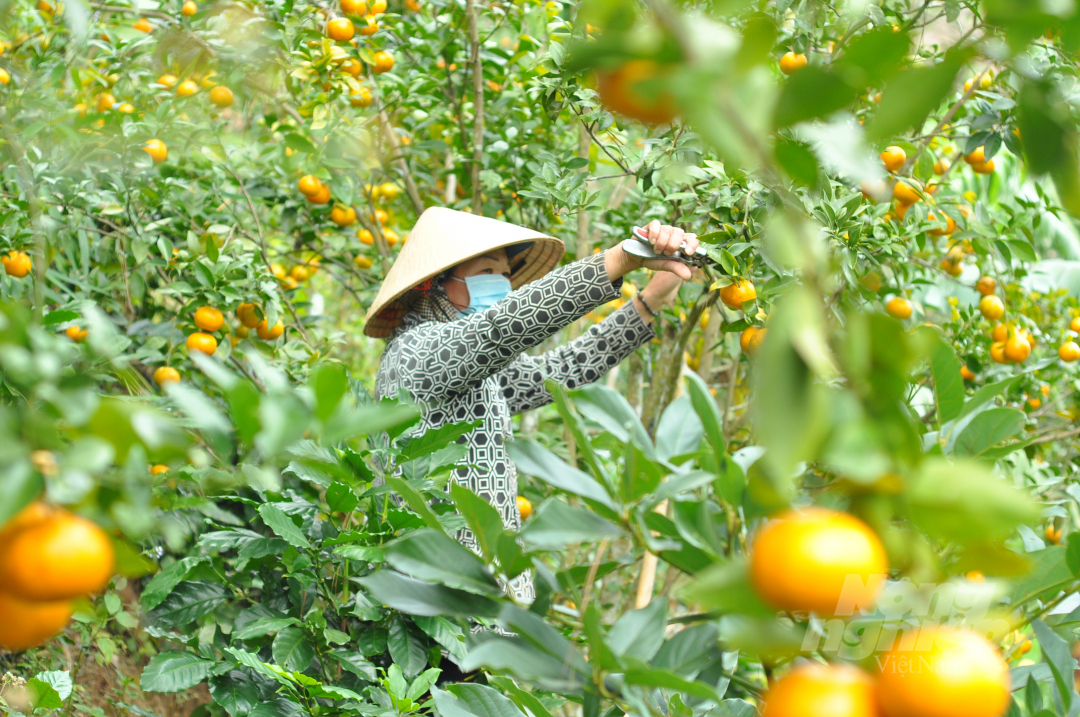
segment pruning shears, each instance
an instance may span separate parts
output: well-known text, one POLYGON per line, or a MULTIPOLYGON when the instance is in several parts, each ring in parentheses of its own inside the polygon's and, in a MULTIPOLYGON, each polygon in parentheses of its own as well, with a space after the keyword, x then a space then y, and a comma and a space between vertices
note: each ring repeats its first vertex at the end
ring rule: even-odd
POLYGON ((671 255, 657 254, 644 231, 637 227, 632 227, 632 233, 635 238, 627 240, 623 243, 623 250, 632 255, 646 259, 663 259, 679 261, 692 266, 703 266, 708 258, 705 246, 699 246, 693 254, 686 254, 686 244, 682 245, 681 250, 671 255))

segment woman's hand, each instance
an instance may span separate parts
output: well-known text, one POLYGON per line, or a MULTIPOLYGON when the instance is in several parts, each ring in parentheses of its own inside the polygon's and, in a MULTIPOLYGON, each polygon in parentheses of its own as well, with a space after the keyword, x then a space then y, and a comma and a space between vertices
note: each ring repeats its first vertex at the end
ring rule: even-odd
MULTIPOLYGON (((607 252, 606 260, 609 278, 613 281, 632 271, 643 267, 672 274, 680 280, 687 280, 691 278, 692 271, 690 267, 680 261, 660 258, 646 260, 629 254, 623 250, 621 244, 607 252)), ((671 255, 680 250, 685 241, 687 253, 693 253, 698 247, 697 235, 686 233, 682 229, 668 225, 663 225, 657 220, 653 220, 643 229, 657 254, 671 255)))

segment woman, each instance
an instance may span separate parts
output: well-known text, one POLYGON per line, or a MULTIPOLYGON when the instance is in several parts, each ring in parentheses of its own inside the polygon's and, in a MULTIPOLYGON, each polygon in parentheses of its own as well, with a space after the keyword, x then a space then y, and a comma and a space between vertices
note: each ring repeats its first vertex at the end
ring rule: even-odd
MULTIPOLYGON (((365 334, 388 339, 375 382, 377 398, 406 392, 423 406, 424 414, 417 433, 453 422, 483 420, 482 425, 464 437, 469 449, 466 467, 455 469, 455 479, 497 507, 508 529, 519 529, 516 470, 503 444, 512 437, 510 416, 551 402, 543 383, 548 377, 569 388, 593 382, 654 336, 651 325, 659 309, 674 298, 683 280, 690 279, 690 268, 677 260, 661 259, 642 260, 623 251, 621 245, 553 270, 565 252, 561 241, 522 227, 445 208, 430 208, 420 217, 367 314, 365 334), (657 270, 650 282, 628 303, 570 343, 537 357, 523 353, 601 305, 619 297, 623 275, 643 266, 657 270)), ((670 256, 685 241, 691 253, 699 244, 695 236, 653 220, 646 229, 656 252, 670 256)), ((511 585, 518 599, 530 603, 535 595, 528 572, 511 585)), ((475 537, 466 529, 457 536, 468 548, 478 551, 475 537)))

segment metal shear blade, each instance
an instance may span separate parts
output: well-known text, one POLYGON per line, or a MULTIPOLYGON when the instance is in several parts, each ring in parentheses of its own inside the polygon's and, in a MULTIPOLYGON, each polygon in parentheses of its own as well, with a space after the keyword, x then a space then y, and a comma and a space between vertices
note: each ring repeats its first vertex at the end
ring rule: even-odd
POLYGON ((650 259, 659 258, 679 261, 690 265, 701 266, 707 255, 703 246, 699 246, 692 256, 685 253, 685 242, 682 246, 680 251, 670 255, 659 254, 655 251, 646 234, 638 227, 633 227, 632 232, 635 239, 626 240, 623 244, 623 248, 627 253, 641 258, 650 259))

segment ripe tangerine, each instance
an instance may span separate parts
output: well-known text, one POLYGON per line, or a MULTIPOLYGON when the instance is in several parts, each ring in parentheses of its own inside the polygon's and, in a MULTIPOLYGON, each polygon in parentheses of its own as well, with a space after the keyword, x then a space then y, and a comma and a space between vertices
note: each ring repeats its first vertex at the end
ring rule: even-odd
POLYGON ((209 356, 215 354, 217 347, 217 341, 215 337, 207 333, 195 332, 188 336, 185 343, 189 353, 197 351, 205 354, 209 356))
POLYGON ((18 652, 40 645, 62 630, 72 616, 74 609, 69 601, 27 601, 5 592, 0 592, 0 614, 5 617, 0 622, 0 648, 18 652))
POLYGON ((194 313, 194 322, 197 327, 203 331, 212 332, 219 330, 225 321, 221 311, 211 306, 202 306, 194 313))
POLYGON ((789 51, 780 58, 779 65, 781 72, 786 75, 790 75, 806 66, 808 62, 806 55, 789 51))
POLYGON ((764 697, 765 705, 763 712, 764 717, 874 717, 877 713, 873 678, 862 670, 848 665, 825 665, 818 663, 810 663, 796 667, 774 683, 764 697))
POLYGON ((878 680, 878 699, 881 710, 888 717, 998 717, 1006 712, 1010 698, 1010 685, 1007 664, 991 643, 973 632, 942 626, 922 628, 917 641, 906 636, 883 660, 878 680))
POLYGON ((756 289, 752 282, 748 280, 738 280, 720 289, 720 298, 723 303, 730 308, 741 311, 743 303, 756 299, 756 289))
POLYGON ((672 70, 672 66, 659 64, 655 61, 639 59, 629 61, 614 70, 597 72, 597 87, 602 105, 611 111, 650 124, 667 124, 676 118, 677 110, 674 97, 666 87, 664 80, 672 70))
POLYGON ((778 609, 832 615, 846 607, 871 609, 888 571, 888 560, 884 549, 876 534, 862 521, 848 514, 822 508, 787 511, 761 528, 754 538, 750 553, 750 573, 753 586, 763 599, 778 609), (857 578, 856 593, 850 596, 855 604, 842 607, 840 601, 848 578, 857 578))
POLYGON ((12 596, 26 600, 43 601, 67 600, 98 592, 105 587, 114 572, 115 557, 110 538, 95 523, 60 509, 52 509, 35 521, 30 521, 8 533, 0 550, 0 583, 12 596))

